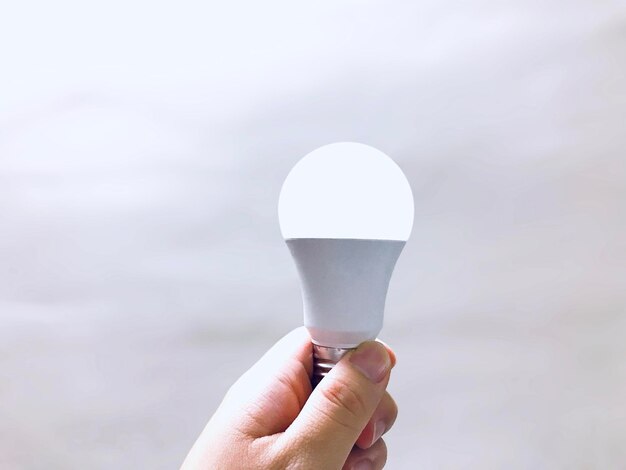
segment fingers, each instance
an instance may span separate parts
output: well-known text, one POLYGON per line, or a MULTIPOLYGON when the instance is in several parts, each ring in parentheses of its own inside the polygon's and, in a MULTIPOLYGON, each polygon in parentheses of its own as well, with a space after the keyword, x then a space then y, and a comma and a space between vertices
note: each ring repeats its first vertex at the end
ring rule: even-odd
POLYGON ((366 449, 372 446, 386 432, 392 427, 396 419, 398 412, 397 405, 389 393, 386 391, 378 406, 374 412, 368 423, 357 440, 356 445, 362 449, 366 449))
POLYGON ((384 440, 380 439, 374 445, 367 449, 362 449, 355 447, 350 454, 343 467, 342 470, 381 470, 385 465, 387 458, 387 448, 384 440))
MULTIPOLYGON (((333 461, 328 463, 328 468, 340 468, 347 458, 355 443, 372 417, 385 393, 392 362, 386 347, 378 342, 369 341, 360 345, 356 350, 349 353, 339 362, 314 390, 300 413, 291 426, 283 434, 282 439, 287 446, 291 446, 295 443, 300 443, 309 457, 323 455, 332 456, 333 461)), ((301 456, 306 459, 307 455, 301 456)))

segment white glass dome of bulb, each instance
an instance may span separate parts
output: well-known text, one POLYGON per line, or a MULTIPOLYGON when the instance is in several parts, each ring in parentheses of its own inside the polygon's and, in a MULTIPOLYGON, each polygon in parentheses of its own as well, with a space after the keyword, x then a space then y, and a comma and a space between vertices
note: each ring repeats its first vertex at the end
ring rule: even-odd
POLYGON ((284 238, 349 238, 353 239, 408 240, 413 224, 413 196, 407 179, 396 163, 381 151, 360 143, 345 142, 326 145, 308 154, 295 165, 285 180, 280 194, 278 208, 281 231, 284 238))
POLYGON ((397 164, 381 151, 360 143, 343 142, 324 146, 308 154, 297 163, 286 178, 279 197, 278 210, 281 231, 294 258, 301 280, 305 323, 314 344, 315 370, 314 382, 319 381, 340 358, 343 354, 363 341, 374 339, 381 330, 387 289, 394 266, 411 232, 414 212, 411 188, 404 174, 397 164))

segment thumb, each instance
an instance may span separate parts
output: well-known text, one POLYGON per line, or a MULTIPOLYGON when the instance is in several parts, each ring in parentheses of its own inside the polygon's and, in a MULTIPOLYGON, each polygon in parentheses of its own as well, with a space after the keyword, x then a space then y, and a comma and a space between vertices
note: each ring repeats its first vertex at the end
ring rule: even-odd
POLYGON ((354 351, 348 353, 315 388, 298 416, 285 432, 283 436, 291 445, 295 442, 301 443, 305 459, 319 459, 320 454, 326 456, 327 468, 341 468, 346 460, 357 439, 367 424, 384 394, 392 364, 390 356, 384 345, 374 341, 369 341, 362 344, 354 351))

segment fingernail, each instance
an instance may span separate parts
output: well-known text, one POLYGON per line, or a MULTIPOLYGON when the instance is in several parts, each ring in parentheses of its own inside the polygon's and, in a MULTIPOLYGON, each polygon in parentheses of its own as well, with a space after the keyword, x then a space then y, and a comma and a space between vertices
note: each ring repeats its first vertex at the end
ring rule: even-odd
POLYGON ((375 383, 381 382, 386 376, 390 369, 390 359, 385 347, 375 342, 371 341, 362 344, 350 355, 350 362, 358 369, 369 379, 375 383))
POLYGON ((387 350, 390 356, 391 364, 392 368, 395 367, 397 360, 395 353, 387 343, 377 338, 376 341, 382 344, 387 350))
POLYGON ((356 462, 352 467, 352 470, 374 470, 374 465, 372 461, 367 459, 356 462))
POLYGON ((382 420, 378 420, 374 425, 373 436, 372 445, 384 434, 386 427, 386 423, 382 420))

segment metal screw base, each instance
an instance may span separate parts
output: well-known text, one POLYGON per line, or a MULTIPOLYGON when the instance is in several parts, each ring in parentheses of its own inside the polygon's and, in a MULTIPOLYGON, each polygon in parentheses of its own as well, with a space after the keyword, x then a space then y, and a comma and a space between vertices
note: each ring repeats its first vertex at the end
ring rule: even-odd
POLYGON ((354 349, 355 348, 341 348, 327 347, 313 344, 313 372, 312 383, 313 387, 317 386, 320 382, 346 353, 354 349))

